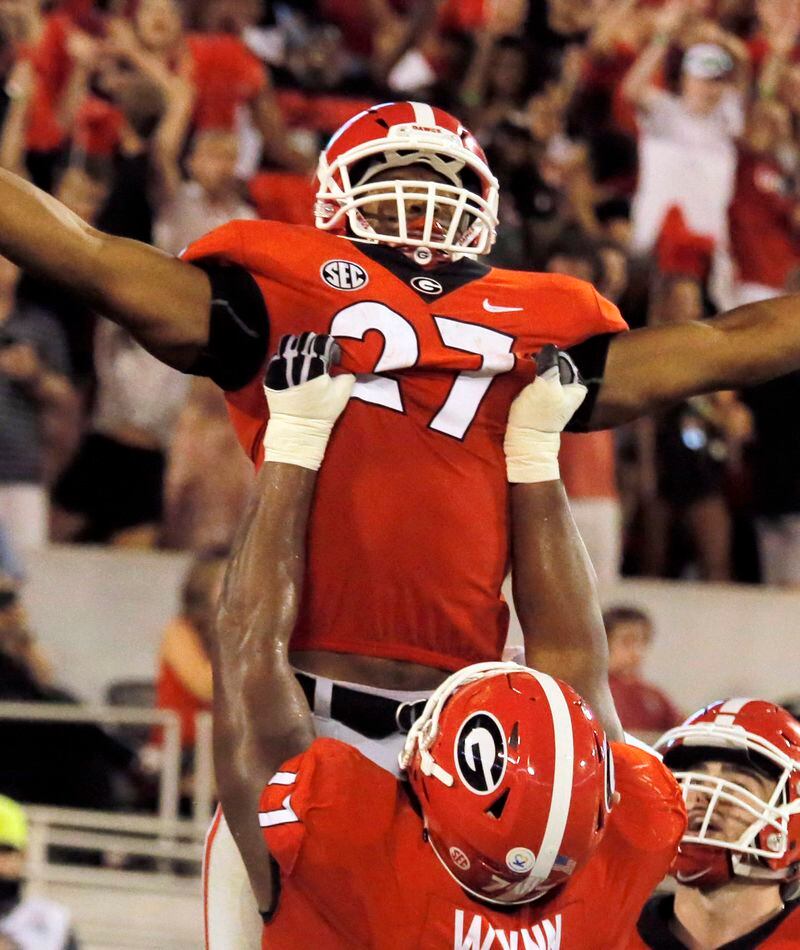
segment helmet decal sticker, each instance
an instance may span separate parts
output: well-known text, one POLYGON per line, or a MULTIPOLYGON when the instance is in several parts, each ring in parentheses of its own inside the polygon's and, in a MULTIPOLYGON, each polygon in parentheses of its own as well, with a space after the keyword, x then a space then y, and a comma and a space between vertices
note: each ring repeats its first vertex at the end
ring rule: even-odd
POLYGON ((506 740, 499 722, 492 714, 486 711, 480 711, 470 715, 461 726, 455 740, 454 755, 457 771, 463 783, 477 795, 486 795, 492 793, 498 788, 505 774, 507 762, 506 740))

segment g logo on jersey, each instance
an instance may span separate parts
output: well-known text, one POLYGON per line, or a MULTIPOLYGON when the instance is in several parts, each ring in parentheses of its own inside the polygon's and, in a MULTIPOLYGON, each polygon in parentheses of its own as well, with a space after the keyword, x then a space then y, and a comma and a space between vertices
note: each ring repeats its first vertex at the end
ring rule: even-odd
POLYGON ((454 754, 457 771, 462 781, 470 790, 479 795, 486 795, 495 791, 501 782, 506 771, 507 759, 506 739, 498 721, 490 712, 480 711, 469 716, 461 726, 455 739, 454 754))
POLYGON ((357 290, 365 286, 369 280, 369 275, 360 265, 350 261, 337 259, 325 262, 320 269, 320 275, 325 283, 337 290, 350 291, 357 290))
POLYGON ((416 276, 410 280, 410 284, 415 290, 428 295, 437 295, 443 293, 443 286, 436 280, 426 276, 416 276))

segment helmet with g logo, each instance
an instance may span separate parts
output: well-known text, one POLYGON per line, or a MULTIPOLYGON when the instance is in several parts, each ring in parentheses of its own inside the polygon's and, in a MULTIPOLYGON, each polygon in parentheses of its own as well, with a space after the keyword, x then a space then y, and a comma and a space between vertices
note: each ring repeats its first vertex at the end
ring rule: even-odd
POLYGON ((505 905, 530 902, 560 884, 584 864, 602 839, 612 802, 614 785, 612 756, 604 733, 589 707, 569 686, 547 675, 512 663, 486 663, 469 667, 453 675, 434 693, 409 735, 400 761, 420 802, 428 840, 448 873, 466 890, 482 900, 505 905))

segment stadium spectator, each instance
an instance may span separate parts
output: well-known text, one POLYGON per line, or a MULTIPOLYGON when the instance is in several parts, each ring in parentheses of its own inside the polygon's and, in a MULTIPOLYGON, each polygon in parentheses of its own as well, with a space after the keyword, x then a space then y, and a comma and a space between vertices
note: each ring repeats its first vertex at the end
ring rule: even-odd
POLYGON ((28 839, 28 823, 23 809, 16 801, 0 795, 0 946, 12 950, 78 950, 79 944, 71 923, 71 916, 67 907, 50 899, 24 896, 23 887, 28 839))
POLYGON ((663 691, 643 678, 643 668, 654 634, 653 623, 647 613, 637 607, 626 605, 616 605, 607 609, 603 615, 609 648, 609 679, 612 693, 624 730, 651 737, 676 725, 681 721, 681 716, 676 707, 663 691))
MULTIPOLYGON (((156 688, 156 708, 177 712, 180 722, 181 766, 181 794, 187 811, 191 810, 190 802, 194 792, 194 769, 197 713, 211 711, 213 691, 210 653, 214 621, 228 554, 219 550, 195 555, 182 586, 180 614, 165 628, 160 646, 156 688)), ((163 730, 157 727, 152 734, 151 749, 158 749, 163 741, 163 730)), ((142 761, 150 761, 146 754, 142 761)))
MULTIPOLYGON (((24 802, 112 810, 128 800, 132 792, 133 754, 99 727, 90 724, 2 719, 0 723, 0 745, 14 752, 0 762, 0 791, 24 802)), ((76 698, 55 684, 53 667, 30 628, 17 584, 0 577, 0 701, 79 704, 76 698)))
POLYGON ((790 115, 786 107, 778 101, 760 99, 751 105, 744 134, 739 145, 735 192, 729 211, 732 255, 736 270, 736 298, 739 305, 784 294, 793 274, 800 266, 800 240, 797 235, 800 224, 800 208, 793 181, 798 155, 797 148, 792 139, 790 115))
POLYGON ((0 517, 14 545, 22 549, 43 544, 48 536, 47 456, 54 446, 52 439, 48 439, 47 416, 54 418, 75 409, 75 394, 69 380, 69 366, 66 341, 57 322, 46 311, 17 299, 16 292, 20 274, 19 269, 5 259, 0 259, 0 517))
POLYGON ((255 219, 256 215, 252 208, 242 200, 236 171, 238 159, 238 140, 233 132, 222 130, 207 130, 196 133, 187 162, 189 180, 178 185, 170 201, 161 207, 155 230, 155 244, 169 253, 177 254, 190 243, 207 232, 210 227, 216 227, 235 219, 255 219))
POLYGON ((228 548, 232 544, 234 535, 250 497, 253 481, 252 467, 241 451, 229 421, 224 399, 218 388, 210 380, 196 379, 192 381, 188 400, 180 415, 170 444, 165 482, 164 517, 161 538, 161 546, 194 551, 203 551, 228 548))
POLYGON ((675 206, 681 210, 691 230, 712 237, 718 249, 725 250, 728 244, 727 209, 733 194, 736 159, 734 139, 742 131, 743 119, 740 85, 745 74, 730 50, 716 43, 696 43, 684 52, 681 68, 680 93, 676 95, 655 85, 654 78, 688 12, 688 4, 680 0, 672 0, 657 14, 655 34, 625 78, 622 92, 637 107, 640 132, 640 162, 639 181, 633 209, 633 251, 646 254, 656 242, 668 211, 675 206))
POLYGON ((793 418, 785 414, 785 407, 800 397, 800 374, 795 373, 748 390, 742 395, 753 415, 754 445, 750 455, 755 523, 760 559, 762 581, 766 584, 789 588, 800 588, 800 429, 793 418))
POLYGON ((160 647, 156 705, 160 709, 171 709, 179 714, 181 721, 181 743, 185 752, 192 754, 195 738, 195 716, 197 712, 210 710, 212 695, 211 662, 209 656, 214 619, 226 564, 226 554, 218 551, 195 555, 182 587, 180 613, 165 629, 160 647))
MULTIPOLYGON (((643 420, 638 424, 640 464, 651 472, 657 486, 656 494, 643 499, 646 530, 645 573, 655 576, 679 577, 688 569, 702 580, 723 581, 731 579, 733 523, 727 495, 729 481, 741 472, 744 448, 752 437, 752 420, 749 411, 733 393, 716 393, 693 398, 666 411, 653 420, 643 420)), ((650 321, 653 325, 678 324, 705 318, 703 281, 711 269, 712 240, 687 230, 681 212, 673 208, 666 218, 658 250, 660 272, 651 301, 650 321)))
POLYGON ((179 70, 190 79, 196 90, 193 120, 196 129, 235 129, 238 109, 243 106, 250 112, 253 123, 261 134, 265 151, 271 160, 280 165, 300 172, 308 170, 308 160, 291 147, 268 74, 264 66, 248 49, 240 37, 221 33, 213 34, 185 33, 182 19, 182 10, 176 0, 142 0, 136 7, 132 26, 120 17, 109 22, 109 32, 115 53, 145 70, 179 70))
POLYGON ((88 435, 54 489, 53 536, 58 540, 145 546, 153 546, 158 537, 163 508, 163 487, 167 448, 188 391, 188 379, 153 358, 125 330, 101 320, 96 327, 94 360, 97 379, 95 403, 88 435))

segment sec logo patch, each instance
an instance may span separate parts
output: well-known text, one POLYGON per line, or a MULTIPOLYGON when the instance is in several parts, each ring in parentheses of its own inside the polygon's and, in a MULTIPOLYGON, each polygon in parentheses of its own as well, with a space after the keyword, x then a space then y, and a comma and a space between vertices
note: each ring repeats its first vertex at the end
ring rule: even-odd
POLYGON ((325 283, 337 290, 350 291, 357 290, 365 286, 369 280, 369 276, 363 268, 354 262, 343 260, 332 260, 324 263, 321 268, 320 275, 325 283))
POLYGON ((462 870, 467 870, 471 867, 471 862, 465 853, 459 848, 454 846, 449 849, 449 852, 451 859, 456 866, 462 870))

